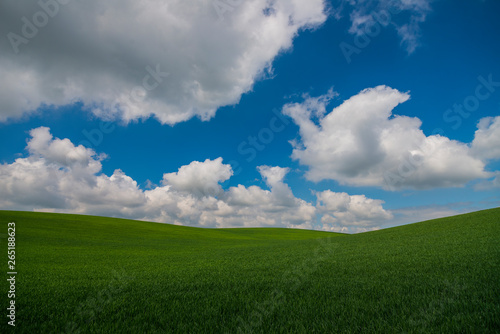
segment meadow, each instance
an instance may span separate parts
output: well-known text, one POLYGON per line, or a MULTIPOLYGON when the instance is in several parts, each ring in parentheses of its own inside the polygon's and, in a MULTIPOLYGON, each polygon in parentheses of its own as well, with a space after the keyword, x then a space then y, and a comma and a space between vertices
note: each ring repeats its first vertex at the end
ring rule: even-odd
POLYGON ((6 315, 8 283, 3 279, 1 332, 33 333, 500 333, 500 208, 375 231, 352 235, 314 231, 266 228, 244 229, 206 229, 102 217, 28 212, 0 211, 2 226, 1 250, 5 275, 7 271, 7 222, 16 222, 16 328, 8 327, 6 315))

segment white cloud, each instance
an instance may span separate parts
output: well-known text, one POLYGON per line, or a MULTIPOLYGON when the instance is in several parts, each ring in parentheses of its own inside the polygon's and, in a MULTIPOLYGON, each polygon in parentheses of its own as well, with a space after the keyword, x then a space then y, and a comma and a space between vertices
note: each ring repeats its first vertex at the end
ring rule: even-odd
POLYGON ((369 34, 374 25, 378 25, 379 28, 387 26, 393 26, 397 32, 401 40, 401 44, 409 54, 413 53, 420 44, 421 30, 420 26, 426 19, 431 10, 430 4, 431 0, 349 0, 343 2, 341 8, 347 7, 351 10, 350 14, 351 26, 349 30, 350 34, 363 35, 369 34))
POLYGON ((233 219, 236 217, 243 217, 250 222, 253 220, 259 223, 259 226, 275 226, 294 227, 305 223, 312 226, 316 218, 315 215, 316 211, 313 205, 294 196, 290 188, 282 181, 289 169, 278 167, 260 166, 259 171, 271 191, 255 186, 251 186, 247 188, 241 185, 229 189, 226 194, 225 201, 234 211, 233 219))
POLYGON ((94 212, 105 214, 109 212, 108 207, 113 206, 116 213, 125 215, 132 207, 137 207, 145 203, 145 197, 137 187, 137 183, 118 169, 109 177, 100 173, 102 167, 101 162, 103 156, 97 154, 92 150, 79 146, 75 146, 67 139, 53 138, 48 128, 41 127, 30 131, 31 138, 27 145, 27 149, 30 154, 27 158, 18 158, 11 164, 0 164, 0 206, 26 210, 33 209, 53 208, 80 213, 85 213, 88 207, 92 207, 94 212))
POLYGON ((52 4, 44 11, 37 1, 8 1, 2 3, 0 13, 0 30, 11 37, 0 39, 0 121, 30 113, 43 105, 60 106, 80 101, 100 117, 120 117, 127 121, 153 115, 163 123, 174 124, 196 116, 206 120, 213 116, 218 107, 237 103, 243 93, 248 92, 256 81, 270 69, 273 60, 281 51, 291 47, 293 39, 301 29, 315 28, 326 20, 323 0, 300 1, 296 0, 247 0, 230 7, 220 21, 213 0, 179 1, 141 0, 71 1, 41 0, 42 4, 52 4))
POLYGON ((86 148, 82 145, 78 146, 74 146, 69 139, 54 139, 48 127, 40 127, 29 131, 32 138, 28 143, 27 148, 30 154, 34 157, 43 157, 47 162, 69 167, 81 166, 82 168, 87 169, 91 173, 97 173, 101 168, 100 160, 106 156, 104 155, 100 156, 98 160, 93 157, 97 154, 92 149, 86 148))
POLYGON ((391 214, 382 208, 382 201, 369 199, 361 195, 350 196, 346 194, 327 191, 317 194, 317 204, 307 202, 294 196, 291 189, 284 181, 289 168, 262 166, 258 169, 269 190, 256 186, 247 187, 240 185, 223 190, 220 184, 232 176, 231 166, 222 163, 222 158, 200 162, 195 161, 179 168, 177 172, 164 174, 162 184, 147 190, 139 189, 137 182, 120 170, 115 170, 110 177, 102 173, 102 160, 104 156, 82 146, 76 146, 67 139, 54 138, 47 127, 32 129, 27 145, 28 157, 16 159, 12 164, 0 164, 0 209, 7 209, 80 213, 138 219, 185 225, 208 227, 268 226, 302 228, 355 232, 373 228, 391 218, 391 214))
POLYGON ((382 223, 393 218, 391 213, 382 208, 383 201, 366 198, 364 195, 353 195, 351 196, 346 193, 336 193, 328 190, 316 194, 317 198, 317 207, 320 213, 324 213, 320 221, 324 224, 324 229, 335 231, 346 231, 352 226, 357 229, 356 232, 377 228, 382 223))
POLYGON ((478 124, 477 129, 475 133, 474 139, 471 145, 472 153, 477 157, 483 160, 495 160, 500 159, 500 116, 495 117, 488 117, 482 118, 478 124))
POLYGON ((233 173, 230 165, 226 165, 222 163, 222 158, 212 160, 207 159, 203 162, 194 161, 188 165, 179 168, 178 172, 164 174, 163 179, 163 184, 167 184, 172 186, 172 188, 178 191, 197 195, 198 196, 215 196, 221 193, 222 189, 219 183, 227 180, 231 177, 233 173))
POLYGON ((472 146, 438 135, 426 136, 420 128, 421 122, 418 118, 414 118, 392 114, 392 110, 399 104, 409 100, 409 94, 400 92, 384 85, 365 90, 345 101, 326 115, 317 117, 316 107, 307 100, 303 103, 288 104, 284 106, 283 112, 291 117, 300 128, 300 141, 291 142, 294 147, 292 158, 309 167, 306 177, 313 181, 332 179, 344 184, 359 186, 376 186, 391 190, 405 188, 425 189, 429 188, 462 186, 472 180, 490 177, 491 173, 485 171, 486 159, 499 155, 496 148, 490 151, 487 149, 495 147, 498 133, 498 120, 482 120, 472 146))
POLYGON ((408 54, 413 53, 420 44, 421 30, 420 26, 426 19, 427 14, 431 11, 429 0, 402 0, 400 4, 400 9, 411 12, 410 18, 410 22, 400 25, 396 25, 396 29, 401 39, 401 45, 404 46, 408 54))

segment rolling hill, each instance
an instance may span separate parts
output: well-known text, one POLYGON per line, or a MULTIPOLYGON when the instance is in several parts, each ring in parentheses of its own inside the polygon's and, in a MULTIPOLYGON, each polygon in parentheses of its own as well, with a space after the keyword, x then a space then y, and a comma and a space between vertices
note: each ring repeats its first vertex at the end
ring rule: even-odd
MULTIPOLYGON (((0 211, 0 220, 3 226, 1 246, 7 273, 7 222, 16 222, 16 332, 23 333, 336 333, 500 333, 500 208, 370 232, 351 235, 314 231, 266 228, 244 229, 205 229, 101 217, 27 212, 0 211)), ((2 332, 12 330, 3 314, 2 332)), ((7 294, 2 294, 4 314, 8 305, 7 294)), ((9 290, 8 283, 4 280, 3 292, 9 290)))

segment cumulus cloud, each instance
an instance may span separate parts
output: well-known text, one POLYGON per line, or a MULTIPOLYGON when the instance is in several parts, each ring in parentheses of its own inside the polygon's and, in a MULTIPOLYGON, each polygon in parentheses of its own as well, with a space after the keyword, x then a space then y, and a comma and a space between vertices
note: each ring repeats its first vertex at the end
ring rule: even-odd
POLYGON ((227 180, 232 176, 233 172, 230 166, 222 163, 222 158, 218 158, 214 160, 207 159, 203 162, 194 161, 188 165, 179 168, 178 172, 164 174, 163 179, 163 184, 167 184, 172 186, 172 188, 178 191, 203 196, 210 195, 214 196, 220 194, 222 189, 219 183, 227 180))
POLYGON ((300 128, 300 141, 291 142, 294 147, 292 158, 309 167, 306 177, 315 182, 327 179, 335 180, 343 184, 359 186, 375 186, 393 190, 405 188, 424 189, 440 187, 455 187, 462 186, 471 180, 489 178, 492 174, 484 170, 488 159, 500 157, 498 150, 499 126, 499 118, 481 120, 473 144, 467 144, 438 135, 426 136, 420 128, 422 122, 417 118, 392 114, 395 107, 409 99, 410 95, 383 85, 365 90, 347 100, 327 114, 323 116, 323 105, 320 113, 316 112, 318 97, 311 103, 308 99, 302 103, 287 104, 283 108, 283 113, 291 117, 300 128))
POLYGON ((316 27, 326 20, 323 0, 300 1, 296 0, 253 0, 233 2, 222 11, 214 0, 178 1, 142 0, 78 1, 43 0, 39 1, 3 1, 0 5, 0 30, 6 34, 0 41, 0 121, 19 117, 45 105, 57 107, 79 101, 102 118, 119 117, 126 121, 153 116, 163 123, 174 124, 196 116, 204 120, 211 118, 219 107, 237 103, 243 93, 248 92, 256 81, 271 69, 273 59, 282 51, 291 47, 293 38, 302 30, 316 27))
POLYGON ((229 179, 233 173, 230 165, 222 163, 222 158, 200 162, 196 161, 179 168, 177 172, 163 174, 162 185, 145 190, 139 188, 137 182, 120 170, 115 170, 110 177, 102 173, 102 163, 105 156, 82 146, 76 146, 67 139, 54 138, 47 127, 32 129, 27 145, 28 156, 16 159, 12 164, 0 164, 0 209, 50 211, 111 216, 202 227, 251 227, 265 226, 319 229, 333 231, 356 232, 376 227, 393 216, 382 208, 382 201, 369 199, 364 196, 327 191, 317 194, 317 204, 311 203, 295 197, 291 189, 284 181, 290 169, 273 166, 260 166, 258 169, 268 189, 255 186, 247 187, 240 185, 223 190, 220 183, 229 179))
MULTIPOLYGON (((431 12, 430 0, 343 0, 340 7, 342 8, 341 12, 347 9, 350 13, 351 26, 349 32, 356 35, 370 35, 374 25, 383 26, 392 26, 397 32, 400 38, 402 47, 404 47, 408 54, 413 53, 420 44, 421 30, 421 24, 425 22, 427 15, 431 12)), ((337 18, 340 18, 340 13, 337 18)))
POLYGON ((258 169, 270 190, 265 190, 256 186, 245 187, 241 185, 229 189, 225 199, 228 205, 233 208, 235 215, 231 218, 240 217, 245 217, 245 220, 258 222, 260 226, 275 226, 278 221, 281 226, 290 227, 305 227, 312 228, 315 221, 315 209, 313 205, 301 199, 295 197, 288 185, 283 182, 283 179, 288 172, 288 168, 261 166, 258 169))
POLYGON ((48 127, 40 127, 29 131, 32 138, 28 143, 27 148, 32 157, 36 157, 41 158, 50 163, 55 163, 63 166, 75 168, 78 166, 92 174, 98 172, 101 168, 100 160, 106 156, 104 155, 98 156, 99 160, 95 158, 96 154, 92 149, 86 148, 82 145, 76 146, 68 139, 54 139, 48 127))
POLYGON ((477 157, 483 160, 495 160, 500 159, 500 116, 495 117, 487 117, 483 118, 479 121, 475 135, 471 145, 472 153, 477 157))
POLYGON ((356 232, 365 231, 375 229, 383 222, 392 219, 393 215, 382 207, 383 201, 371 199, 363 195, 353 195, 351 196, 346 193, 338 193, 328 190, 316 194, 317 198, 317 207, 320 213, 324 213, 320 221, 323 223, 323 229, 338 232, 349 231, 350 226, 354 227, 356 232))
POLYGON ((95 212, 105 214, 111 212, 106 208, 113 205, 118 214, 126 214, 130 209, 145 204, 145 198, 143 194, 138 188, 137 183, 118 169, 109 177, 101 173, 103 155, 98 155, 91 149, 74 145, 67 139, 53 138, 48 128, 42 127, 30 131, 31 138, 26 148, 30 154, 27 158, 18 158, 11 164, 0 164, 0 206, 4 208, 20 209, 24 210, 50 208, 65 210, 81 213, 86 212, 87 205, 93 207, 95 212))

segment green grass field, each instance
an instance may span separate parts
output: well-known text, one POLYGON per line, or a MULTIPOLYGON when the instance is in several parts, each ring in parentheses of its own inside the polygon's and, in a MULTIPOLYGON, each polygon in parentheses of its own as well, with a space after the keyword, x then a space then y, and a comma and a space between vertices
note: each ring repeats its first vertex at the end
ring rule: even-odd
POLYGON ((34 333, 334 333, 500 333, 500 208, 355 235, 284 229, 204 229, 99 217, 23 212, 0 211, 4 276, 7 271, 7 222, 16 222, 16 328, 7 325, 8 283, 3 279, 1 332, 34 333))

